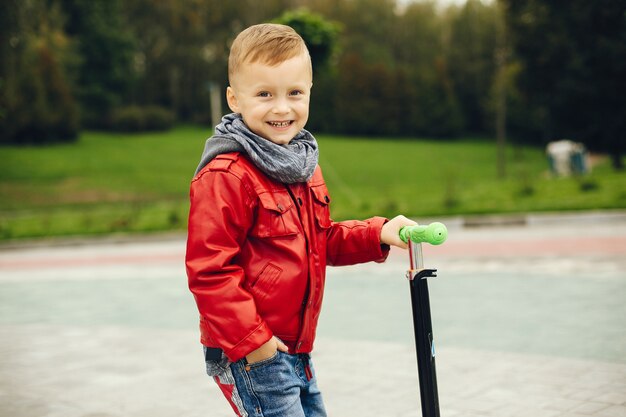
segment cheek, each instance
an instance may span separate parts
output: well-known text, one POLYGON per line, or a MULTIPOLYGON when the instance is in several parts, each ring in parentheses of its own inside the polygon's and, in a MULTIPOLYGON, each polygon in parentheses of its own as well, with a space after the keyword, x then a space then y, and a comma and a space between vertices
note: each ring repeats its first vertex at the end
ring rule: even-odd
POLYGON ((271 110, 271 106, 268 105, 264 103, 255 103, 254 105, 250 106, 249 105, 248 112, 252 115, 254 115, 258 117, 263 115, 267 113, 267 112, 271 110))
POLYGON ((308 115, 309 109, 309 100, 307 99, 308 100, 303 100, 300 102, 295 106, 293 107, 295 108, 301 113, 307 113, 308 115))
POLYGON ((309 108, 307 105, 302 111, 301 113, 302 117, 306 123, 307 119, 308 121, 309 113, 309 108))
POLYGON ((252 121, 257 120, 263 116, 264 112, 265 111, 258 106, 249 106, 244 109, 243 108, 242 114, 245 116, 243 117, 249 119, 249 121, 252 121))

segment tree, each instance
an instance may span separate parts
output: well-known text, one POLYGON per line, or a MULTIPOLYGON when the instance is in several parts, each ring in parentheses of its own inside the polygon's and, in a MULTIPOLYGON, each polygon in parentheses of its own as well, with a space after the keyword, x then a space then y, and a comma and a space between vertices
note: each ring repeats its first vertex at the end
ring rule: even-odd
POLYGON ((402 111, 409 119, 408 128, 402 133, 442 137, 454 137, 463 130, 465 122, 463 111, 458 95, 455 73, 451 67, 451 46, 447 14, 442 16, 431 2, 409 4, 399 18, 394 28, 392 42, 396 64, 402 67, 407 76, 396 78, 404 83, 405 96, 403 100, 402 111))
POLYGON ((451 80, 448 74, 447 64, 442 57, 436 62, 434 74, 428 77, 427 82, 424 87, 420 92, 419 100, 422 103, 420 107, 423 114, 424 124, 420 133, 437 137, 454 137, 459 135, 462 131, 464 123, 462 111, 452 85, 451 80))
POLYGON ((84 125, 94 127, 105 127, 111 110, 122 102, 133 78, 134 41, 126 27, 121 13, 120 0, 59 0, 67 17, 65 32, 76 41, 81 59, 76 82, 76 92, 82 106, 82 117, 84 125))
POLYGON ((18 2, 8 1, 0 6, 0 16, 7 16, 7 25, 1 25, 0 34, 2 63, 0 70, 0 141, 7 143, 41 143, 53 141, 66 141, 76 139, 78 130, 78 108, 71 91, 71 65, 76 59, 71 41, 64 35, 63 28, 64 17, 56 3, 44 1, 18 2))
POLYGON ((487 116, 488 99, 488 93, 494 80, 496 69, 494 54, 496 47, 496 30, 497 16, 495 6, 487 5, 478 0, 469 0, 460 8, 450 7, 445 16, 450 29, 450 33, 444 48, 449 66, 451 80, 465 119, 465 130, 473 132, 483 132, 492 130, 493 124, 487 116))
MULTIPOLYGON (((225 110, 216 98, 222 96, 227 82, 227 62, 230 43, 241 30, 252 24, 267 22, 279 15, 279 22, 291 25, 303 36, 312 56, 315 74, 310 125, 316 129, 354 133, 453 136, 467 129, 478 131, 490 130, 486 117, 490 102, 487 98, 494 75, 493 50, 493 6, 472 0, 464 7, 439 10, 433 1, 366 0, 245 0, 230 3, 219 0, 33 0, 23 1, 7 0, 0 4, 3 9, 37 7, 56 20, 54 34, 24 50, 25 43, 18 42, 22 51, 29 51, 29 61, 3 60, 11 50, 6 41, 0 45, 0 70, 6 73, 9 63, 27 86, 0 78, 0 91, 27 91, 56 103, 53 107, 81 108, 83 123, 90 127, 104 127, 124 110, 118 107, 157 106, 172 110, 179 120, 207 122, 210 114, 219 115, 225 110), (49 82, 41 83, 33 73, 36 61, 48 67, 49 82), (56 84, 57 94, 43 94, 49 83, 56 84), (35 45, 46 47, 34 53, 35 45), (63 39, 64 47, 53 40, 63 39)), ((0 15, 0 37, 8 30, 19 34, 11 39, 21 39, 22 28, 12 28, 10 12, 0 15)), ((6 100, 0 101, 0 118, 6 110, 6 100)), ((43 110, 36 114, 54 114, 43 110)))
POLYGON ((622 155, 626 149, 626 95, 623 88, 626 77, 626 2, 619 0, 598 0, 594 1, 576 0, 561 2, 503 0, 507 10, 506 14, 515 52, 522 65, 519 81, 519 87, 529 111, 527 120, 543 141, 566 137, 585 143, 588 148, 610 152, 615 169, 623 169, 622 155))
POLYGON ((321 69, 326 68, 337 49, 337 43, 340 27, 337 23, 327 20, 321 15, 309 12, 307 9, 300 9, 293 11, 288 11, 284 13, 278 18, 273 21, 291 27, 302 37, 306 44, 310 54, 313 65, 314 72, 318 73, 321 69))

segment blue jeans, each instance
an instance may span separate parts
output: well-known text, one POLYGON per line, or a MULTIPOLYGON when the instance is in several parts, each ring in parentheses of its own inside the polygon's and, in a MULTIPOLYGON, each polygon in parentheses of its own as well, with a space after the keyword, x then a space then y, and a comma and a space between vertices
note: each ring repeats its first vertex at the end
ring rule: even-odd
POLYGON ((265 360, 248 365, 245 359, 229 364, 218 375, 212 375, 237 415, 243 417, 327 417, 323 403, 321 393, 317 386, 315 374, 308 354, 300 354, 292 355, 278 351, 274 356, 265 360))

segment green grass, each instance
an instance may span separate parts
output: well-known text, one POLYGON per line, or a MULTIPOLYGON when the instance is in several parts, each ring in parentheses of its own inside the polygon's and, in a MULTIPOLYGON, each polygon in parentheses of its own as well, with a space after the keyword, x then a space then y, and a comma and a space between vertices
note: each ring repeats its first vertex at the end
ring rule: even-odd
POLYGON ((361 214, 381 213, 388 216, 399 212, 414 216, 426 216, 541 211, 626 208, 626 174, 613 172, 607 159, 595 167, 592 174, 581 178, 553 178, 549 175, 547 160, 543 149, 528 147, 508 147, 507 152, 507 177, 500 180, 496 174, 496 150, 494 141, 470 139, 459 141, 409 140, 352 140, 340 138, 328 138, 322 141, 322 166, 334 197, 336 217, 346 217, 355 212, 361 214))
MULTIPOLYGON (((467 139, 459 141, 353 138, 320 135, 321 165, 333 198, 332 213, 335 219, 362 218, 374 215, 392 216, 401 213, 411 217, 487 213, 624 208, 626 204, 626 174, 612 171, 607 160, 595 166, 592 174, 582 178, 551 178, 547 171, 547 164, 543 149, 529 147, 507 148, 507 178, 499 180, 496 175, 496 150, 493 140, 467 139)), ((189 182, 211 130, 197 126, 181 126, 166 133, 120 134, 84 132, 77 143, 42 147, 0 147, 0 239, 50 236, 182 230, 186 227, 189 182)))

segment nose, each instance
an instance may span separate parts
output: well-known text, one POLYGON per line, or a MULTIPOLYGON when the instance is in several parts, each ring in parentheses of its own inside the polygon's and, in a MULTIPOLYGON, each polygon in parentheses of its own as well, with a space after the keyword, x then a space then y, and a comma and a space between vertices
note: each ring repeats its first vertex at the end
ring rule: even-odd
POLYGON ((290 111, 290 107, 288 102, 287 99, 283 98, 278 98, 275 102, 272 111, 276 114, 284 114, 289 112, 290 111))

